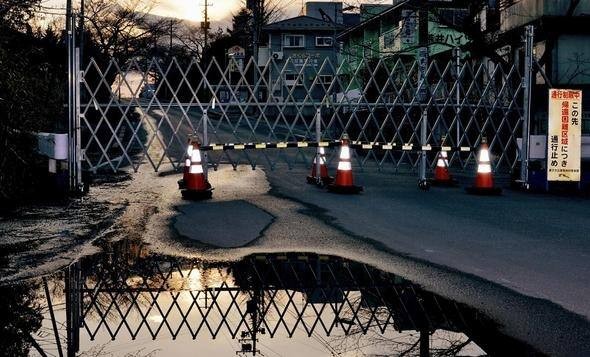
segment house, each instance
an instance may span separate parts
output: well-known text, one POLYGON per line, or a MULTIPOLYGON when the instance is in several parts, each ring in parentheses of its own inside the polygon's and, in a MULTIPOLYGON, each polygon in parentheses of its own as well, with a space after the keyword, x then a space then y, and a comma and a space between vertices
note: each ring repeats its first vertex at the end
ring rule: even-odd
MULTIPOLYGON (((360 59, 375 59, 405 56, 412 60, 415 58, 418 47, 418 14, 408 1, 400 1, 393 5, 361 5, 361 22, 357 25, 347 29, 337 36, 337 40, 342 43, 342 60, 350 64, 354 68, 360 59)), ((437 12, 447 20, 443 23, 430 14, 428 24, 428 39, 430 56, 435 56, 441 53, 450 52, 453 48, 467 44, 468 38, 448 25, 461 19, 465 9, 460 8, 447 7, 437 12)))
POLYGON ((269 94, 275 102, 291 101, 300 102, 304 100, 309 93, 311 100, 320 100, 326 95, 326 90, 332 83, 338 60, 338 50, 335 38, 345 27, 350 20, 342 11, 342 3, 336 2, 308 2, 303 15, 266 25, 262 29, 262 41, 267 40, 259 49, 258 58, 258 65, 263 67, 269 64, 268 78, 269 94))
MULTIPOLYGON (((356 80, 351 80, 357 72, 360 66, 370 65, 381 59, 388 61, 396 61, 400 58, 408 62, 414 62, 419 48, 418 27, 418 13, 408 0, 394 1, 394 5, 380 5, 364 4, 360 6, 361 22, 353 27, 348 28, 338 35, 337 39, 340 44, 341 49, 339 61, 341 65, 340 73, 343 81, 351 84, 338 97, 343 96, 352 100, 360 95, 361 88, 366 83, 356 80)), ((462 46, 469 42, 466 35, 454 29, 452 25, 461 21, 466 11, 464 8, 446 5, 442 8, 438 8, 437 13, 444 21, 430 13, 428 19, 428 47, 429 57, 444 55, 450 56, 453 48, 462 46)))

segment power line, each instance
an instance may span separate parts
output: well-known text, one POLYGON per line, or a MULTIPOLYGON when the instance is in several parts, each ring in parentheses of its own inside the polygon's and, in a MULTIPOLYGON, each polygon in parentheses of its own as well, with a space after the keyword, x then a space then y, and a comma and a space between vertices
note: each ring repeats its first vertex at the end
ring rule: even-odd
MULTIPOLYGON (((63 12, 54 12, 42 10, 36 11, 37 14, 41 14, 57 16, 63 16, 67 13, 63 12)), ((66 10, 64 9, 63 9, 64 11, 66 10)))

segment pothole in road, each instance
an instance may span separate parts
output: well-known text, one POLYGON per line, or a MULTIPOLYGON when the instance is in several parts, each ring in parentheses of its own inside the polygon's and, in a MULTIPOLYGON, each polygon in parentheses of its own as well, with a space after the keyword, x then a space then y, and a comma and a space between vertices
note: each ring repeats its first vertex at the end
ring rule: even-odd
POLYGON ((265 228, 272 223, 274 217, 265 211, 250 203, 242 200, 221 201, 202 203, 185 203, 176 207, 181 214, 173 217, 173 228, 184 238, 216 247, 240 247, 246 245, 259 237, 265 228), (234 211, 240 214, 232 214, 234 211))

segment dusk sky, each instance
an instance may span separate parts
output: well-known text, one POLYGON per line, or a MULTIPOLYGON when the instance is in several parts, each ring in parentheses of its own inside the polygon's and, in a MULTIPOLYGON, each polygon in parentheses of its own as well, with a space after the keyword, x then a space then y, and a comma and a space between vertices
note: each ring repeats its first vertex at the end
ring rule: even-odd
MULTIPOLYGON (((193 21, 202 21, 203 19, 204 4, 205 0, 159 0, 158 4, 155 7, 153 13, 159 15, 169 17, 173 17, 185 19, 193 21)), ((212 21, 225 21, 243 5, 242 0, 209 0, 209 16, 212 21)))
MULTIPOLYGON (((156 0, 155 5, 151 13, 162 16, 179 18, 194 21, 202 21, 205 0, 156 0)), ((244 6, 244 0, 208 0, 210 21, 215 22, 220 22, 224 25, 229 25, 232 14, 238 11, 240 7, 244 6)), ((300 0, 276 0, 285 4, 285 17, 297 16, 304 2, 300 0)), ((65 0, 47 0, 42 3, 47 6, 65 6, 65 0)), ((392 0, 384 0, 378 1, 372 0, 366 2, 377 3, 375 2, 390 3, 392 0)), ((123 3, 127 1, 136 1, 134 0, 119 0, 123 3)), ((147 3, 151 0, 143 0, 147 3)), ((78 2, 74 0, 74 3, 78 2)))

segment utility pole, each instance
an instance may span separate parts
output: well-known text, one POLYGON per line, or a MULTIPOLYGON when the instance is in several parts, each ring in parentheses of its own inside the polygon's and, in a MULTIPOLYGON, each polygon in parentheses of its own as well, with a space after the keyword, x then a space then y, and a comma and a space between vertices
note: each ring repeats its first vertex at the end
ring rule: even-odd
MULTIPOLYGON (((253 19, 253 54, 254 62, 258 66, 259 39, 262 25, 264 21, 264 8, 265 0, 254 0, 253 19)), ((256 100, 258 100, 257 80, 258 82, 257 67, 253 72, 252 80, 253 92, 256 100)))
POLYGON ((256 286, 253 289, 253 295, 251 300, 247 301, 246 315, 247 314, 251 315, 252 327, 246 331, 242 331, 239 341, 241 345, 241 350, 236 351, 236 355, 244 356, 247 354, 251 354, 254 356, 263 354, 257 348, 258 334, 265 334, 266 332, 265 328, 261 327, 260 328, 263 317, 259 312, 259 308, 262 304, 262 289, 256 286))
POLYGON ((333 3, 334 9, 333 7, 334 12, 333 27, 332 46, 333 54, 333 61, 332 65, 337 67, 337 54, 336 47, 337 27, 338 20, 337 7, 337 3, 333 3))
POLYGON ((204 43, 203 50, 205 50, 208 46, 208 39, 209 23, 208 12, 208 8, 210 5, 208 4, 208 0, 205 0, 204 5, 204 22, 201 26, 204 32, 204 43))
POLYGON ((85 19, 85 0, 80 0, 80 5, 79 26, 79 32, 80 30, 79 39, 80 57, 80 61, 81 65, 83 61, 83 52, 85 44, 85 27, 84 29, 85 23, 84 25, 85 19))
POLYGON ((262 22, 262 8, 264 5, 264 0, 256 0, 254 5, 253 14, 253 57, 257 62, 258 56, 259 37, 260 33, 260 25, 262 22))
POLYGON ((172 56, 173 35, 173 21, 174 20, 170 19, 169 30, 169 55, 172 56))
MULTIPOLYGON (((67 46, 68 80, 68 114, 67 123, 64 118, 62 126, 68 128, 68 133, 71 133, 71 129, 70 129, 72 121, 71 113, 72 104, 71 100, 73 96, 72 91, 72 86, 71 73, 73 64, 72 60, 71 37, 71 28, 72 6, 72 0, 67 0, 66 5, 65 30, 65 35, 67 46)), ((72 182, 70 175, 70 186, 72 182)), ((71 162, 71 157, 69 161, 71 162)))
POLYGON ((66 31, 66 35, 71 29, 71 25, 70 21, 72 14, 72 0, 67 0, 66 5, 66 27, 65 25, 66 31))

